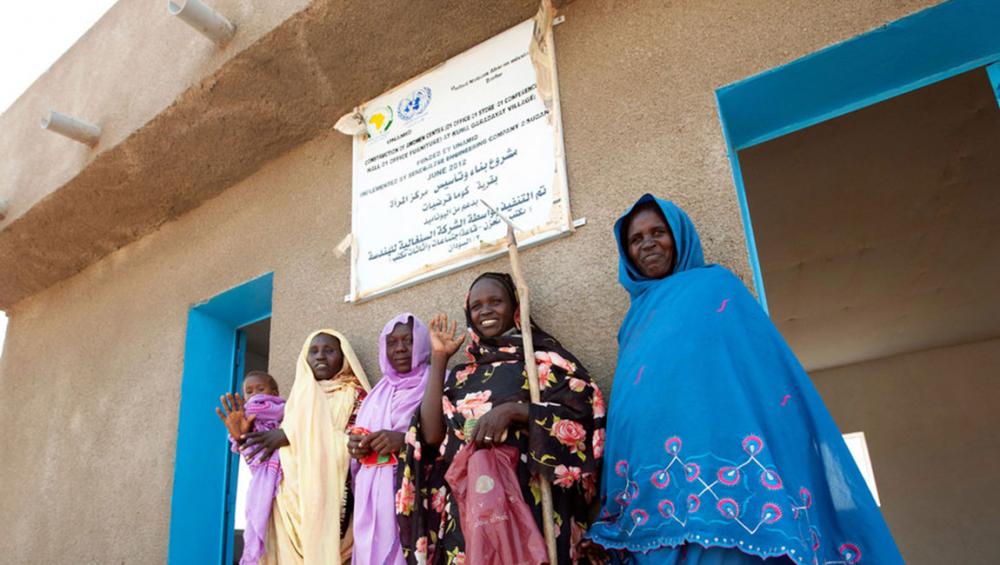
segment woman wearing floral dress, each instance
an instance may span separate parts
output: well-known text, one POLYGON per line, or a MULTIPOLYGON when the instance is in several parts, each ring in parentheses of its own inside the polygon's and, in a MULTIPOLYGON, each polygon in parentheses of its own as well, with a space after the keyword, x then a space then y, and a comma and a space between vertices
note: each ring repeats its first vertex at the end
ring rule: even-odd
POLYGON ((581 364, 552 337, 533 325, 535 356, 538 367, 541 405, 530 405, 519 322, 516 287, 508 274, 487 273, 474 280, 466 300, 466 320, 471 340, 465 351, 468 361, 455 367, 446 377, 447 362, 465 340, 445 315, 437 315, 430 323, 432 346, 431 371, 420 410, 406 436, 407 448, 400 461, 396 507, 404 553, 409 563, 465 564, 464 541, 457 505, 444 478, 452 459, 465 443, 475 443, 479 449, 503 444, 517 447, 521 455, 517 469, 521 492, 541 529, 539 474, 552 482, 559 563, 576 562, 575 546, 585 532, 603 450, 605 405, 600 391, 581 364))

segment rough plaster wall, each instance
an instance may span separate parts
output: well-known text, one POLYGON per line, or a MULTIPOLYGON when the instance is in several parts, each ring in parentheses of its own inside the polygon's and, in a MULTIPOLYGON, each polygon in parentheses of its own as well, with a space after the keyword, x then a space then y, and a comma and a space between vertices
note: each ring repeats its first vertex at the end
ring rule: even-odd
POLYGON ((1000 387, 997 383, 997 369, 1000 365, 1000 339, 931 350, 813 373, 812 378, 843 432, 865 431, 884 514, 909 565, 969 564, 982 565, 1000 563, 1000 548, 995 542, 1000 494, 995 483, 1000 474, 1000 439, 996 410, 1000 403, 1000 387))
POLYGON ((993 298, 1000 281, 1000 109, 983 67, 740 152, 740 159, 771 316, 807 369, 817 370, 932 348, 988 339, 1000 335, 1000 304, 993 298))
MULTIPOLYGON (((0 264, 18 262, 17 270, 0 270, 0 309, 80 271, 105 255, 185 213, 257 170, 260 166, 332 127, 336 119, 360 102, 530 17, 538 6, 535 0, 509 0, 477 4, 461 0, 440 0, 409 4, 403 18, 399 3, 392 0, 313 0, 308 6, 274 28, 216 70, 195 68, 190 74, 163 73, 176 99, 146 123, 132 124, 127 137, 115 146, 115 134, 88 154, 88 159, 65 184, 46 182, 31 190, 19 188, 36 178, 48 181, 45 162, 61 162, 66 154, 56 149, 77 145, 37 131, 12 131, 7 143, 5 159, 28 165, 6 183, 15 193, 38 192, 46 196, 25 211, 15 197, 14 210, 0 232, 0 264), (197 83, 180 93, 176 86, 197 83)), ((163 79, 145 77, 117 67, 119 83, 133 89, 159 89, 163 79)), ((143 42, 147 29, 120 22, 114 43, 143 42)), ((153 60, 174 46, 173 36, 140 51, 136 58, 153 60)), ((60 66, 80 55, 86 68, 100 55, 74 48, 60 66)), ((125 89, 105 94, 104 105, 134 100, 125 89)), ((121 19, 146 23, 146 13, 137 11, 121 19)), ((83 48, 103 44, 85 36, 83 48)), ((86 87, 68 80, 73 93, 86 87)), ((194 34, 180 27, 183 38, 194 34)), ((19 101, 14 107, 21 109, 29 101, 19 101)))
POLYGON ((747 283, 750 279, 741 221, 714 96, 714 89, 789 61, 936 3, 925 0, 895 2, 721 1, 692 2, 606 1, 576 2, 564 11, 568 20, 556 29, 556 45, 571 191, 575 215, 587 217, 590 225, 583 230, 597 229, 602 232, 595 240, 599 252, 580 255, 585 278, 614 276, 615 266, 607 260, 614 252, 614 241, 606 236, 608 228, 626 204, 645 191, 664 196, 686 208, 699 228, 709 261, 718 261, 736 270, 747 283))
MULTIPOLYGON (((165 558, 186 313, 188 306, 265 272, 276 272, 270 367, 286 391, 302 338, 315 327, 333 325, 350 335, 367 367, 375 369, 376 336, 383 320, 406 308, 426 317, 440 309, 459 317, 461 299, 475 271, 465 271, 359 306, 341 302, 348 289, 348 264, 331 250, 349 228, 350 142, 336 133, 299 146, 211 201, 12 308, 6 353, 0 360, 0 451, 5 454, 0 492, 1 554, 17 563, 59 562, 162 563, 165 558)), ((714 88, 777 65, 909 13, 928 2, 842 2, 818 5, 808 1, 648 2, 574 2, 566 8, 567 22, 555 30, 573 211, 589 223, 571 237, 524 252, 539 320, 579 355, 607 390, 615 357, 614 336, 628 301, 616 284, 616 256, 609 228, 616 215, 645 190, 668 196, 686 206, 700 226, 708 258, 729 265, 746 279, 748 271, 740 221, 713 96, 714 88)), ((504 269, 501 260, 480 269, 504 269)))
POLYGON ((212 73, 287 18, 305 7, 310 0, 211 0, 211 7, 237 24, 237 33, 222 50, 167 12, 167 0, 119 0, 73 47, 35 81, 0 118, 0 156, 0 198, 9 199, 8 224, 43 197, 75 176, 105 150, 118 144, 174 102, 175 98, 208 74, 212 73), (39 121, 49 109, 61 111, 99 125, 103 130, 99 145, 93 149, 39 129, 39 121))

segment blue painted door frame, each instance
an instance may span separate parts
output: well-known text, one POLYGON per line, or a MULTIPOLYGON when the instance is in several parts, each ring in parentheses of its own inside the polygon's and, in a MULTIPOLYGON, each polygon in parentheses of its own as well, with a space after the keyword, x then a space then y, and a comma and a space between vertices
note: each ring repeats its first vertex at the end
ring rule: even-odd
POLYGON ((742 215, 756 291, 765 310, 767 302, 738 155, 738 151, 923 87, 976 68, 987 67, 995 93, 1000 91, 1000 71, 995 64, 1000 58, 1000 0, 950 0, 776 68, 718 89, 716 96, 742 215))
MULTIPOLYGON (((230 451, 228 454, 227 465, 225 472, 226 481, 225 486, 223 539, 224 548, 222 565, 233 564, 235 514, 234 516, 237 493, 239 466, 238 456, 230 451)), ((241 390, 245 371, 245 359, 247 343, 246 333, 242 330, 236 330, 234 366, 227 389, 234 392, 241 390)))
POLYGON ((246 338, 238 329, 271 316, 273 274, 269 273, 189 308, 181 389, 169 536, 168 562, 176 565, 224 563, 232 563, 232 509, 236 471, 235 456, 230 452, 225 430, 214 412, 221 394, 235 390, 242 376, 242 358, 239 348, 246 338))

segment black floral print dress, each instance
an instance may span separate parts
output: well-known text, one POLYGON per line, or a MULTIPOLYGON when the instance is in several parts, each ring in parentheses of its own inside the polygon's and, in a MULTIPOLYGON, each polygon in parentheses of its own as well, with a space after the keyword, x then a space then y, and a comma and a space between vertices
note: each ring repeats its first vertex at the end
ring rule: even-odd
MULTIPOLYGON (((396 509, 404 555, 409 563, 465 565, 464 541, 457 505, 444 478, 451 460, 465 443, 477 420, 494 407, 507 402, 530 402, 521 337, 517 329, 491 340, 480 336, 470 329, 472 340, 465 352, 470 361, 453 369, 446 378, 442 402, 447 436, 434 452, 422 440, 418 412, 406 435, 406 446, 397 471, 396 509)), ((542 404, 529 406, 528 426, 512 427, 503 443, 517 447, 521 455, 517 470, 522 495, 534 512, 536 524, 541 524, 541 498, 538 477, 540 473, 552 483, 559 563, 577 563, 576 546, 588 527, 592 501, 596 493, 604 442, 605 404, 601 393, 582 365, 553 338, 535 327, 533 333, 542 404)))

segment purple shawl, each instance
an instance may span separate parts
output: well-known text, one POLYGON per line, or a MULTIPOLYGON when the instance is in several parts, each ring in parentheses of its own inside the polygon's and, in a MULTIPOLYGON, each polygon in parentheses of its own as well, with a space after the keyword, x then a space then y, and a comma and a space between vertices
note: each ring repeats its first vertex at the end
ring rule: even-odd
MULTIPOLYGON (((263 555, 273 501, 282 476, 278 450, 267 461, 247 461, 252 474, 246 497, 246 524, 244 532, 244 549, 239 565, 257 565, 263 555)), ((281 424, 284 414, 285 400, 280 397, 263 394, 258 394, 247 400, 244 408, 246 416, 257 415, 252 425, 254 432, 275 429, 281 424)))
MULTIPOLYGON (((417 317, 409 313, 402 313, 391 320, 384 326, 379 339, 379 361, 383 376, 364 401, 357 416, 356 425, 374 432, 382 430, 405 432, 422 399, 429 370, 430 336, 428 329, 417 317), (404 374, 396 372, 389 361, 386 348, 386 337, 400 323, 406 324, 411 318, 413 322, 412 370, 404 374)), ((375 467, 354 465, 354 485, 355 501, 353 518, 354 542, 352 563, 406 565, 401 550, 395 512, 395 466, 388 465, 375 467)))

